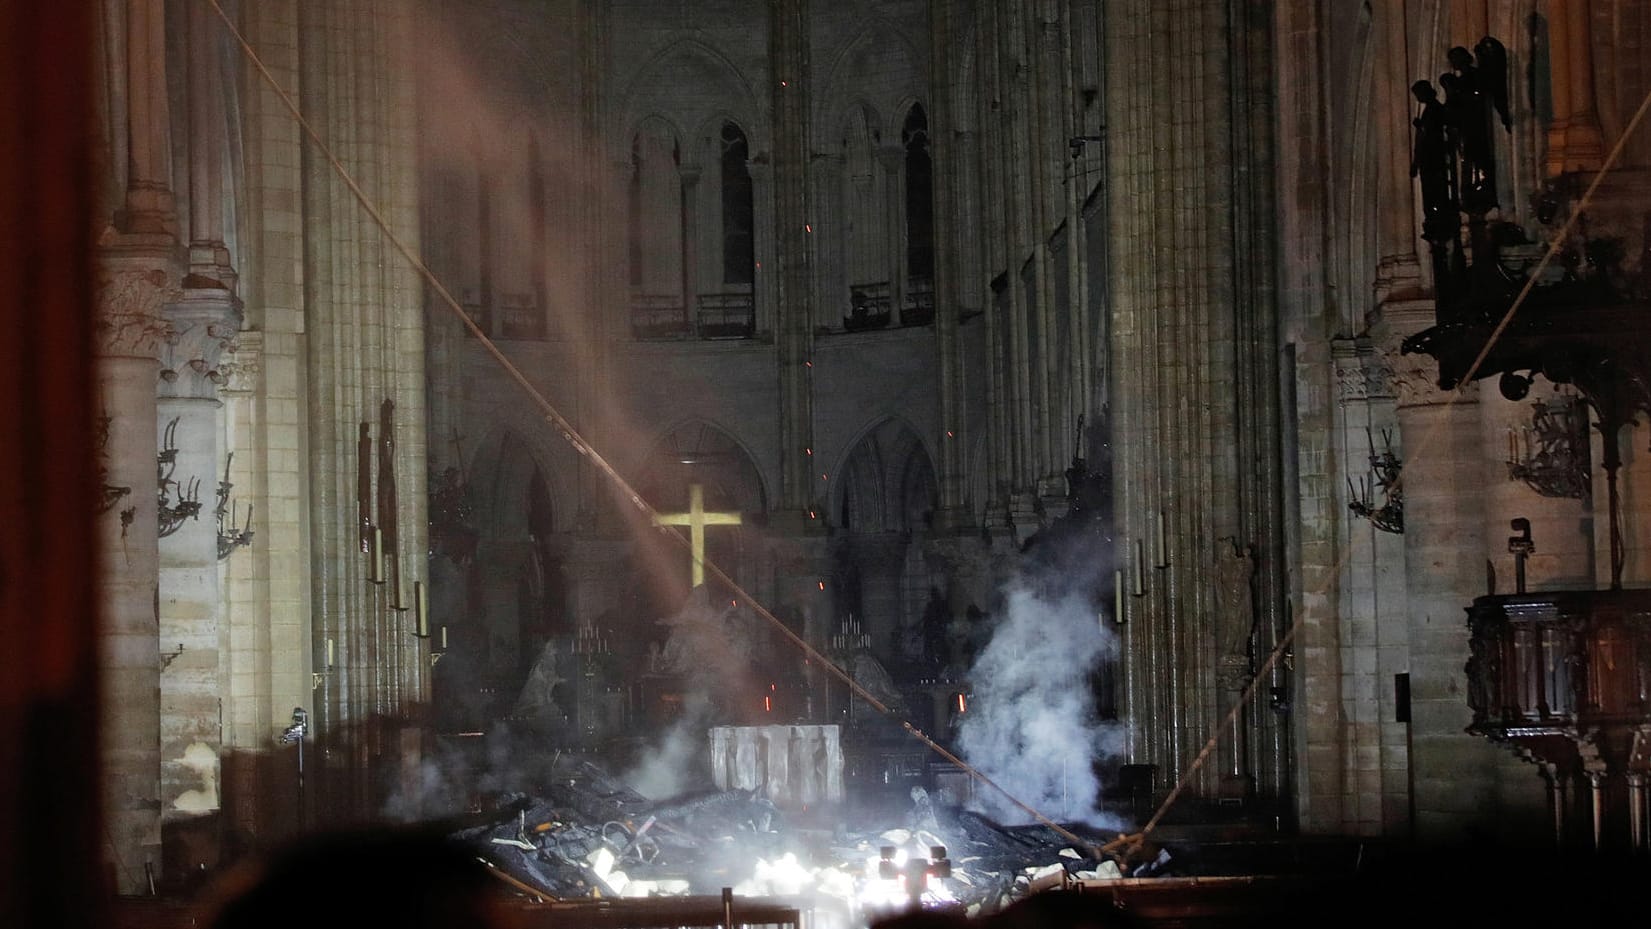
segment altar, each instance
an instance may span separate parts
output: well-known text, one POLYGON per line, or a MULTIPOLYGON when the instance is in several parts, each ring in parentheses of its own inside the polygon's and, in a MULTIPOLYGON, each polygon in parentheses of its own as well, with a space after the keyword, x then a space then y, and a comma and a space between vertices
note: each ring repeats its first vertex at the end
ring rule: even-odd
POLYGON ((843 800, 843 758, 838 725, 796 725, 720 726, 709 729, 711 773, 718 789, 756 790, 780 808, 798 809, 811 805, 843 800))

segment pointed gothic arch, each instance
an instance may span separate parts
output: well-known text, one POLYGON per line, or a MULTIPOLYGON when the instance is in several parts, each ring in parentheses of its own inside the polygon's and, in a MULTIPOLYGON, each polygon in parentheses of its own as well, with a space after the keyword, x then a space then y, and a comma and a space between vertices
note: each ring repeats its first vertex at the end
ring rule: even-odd
POLYGON ((925 527, 938 497, 932 458, 917 431, 901 417, 888 416, 868 426, 855 440, 837 468, 839 479, 834 483, 834 515, 837 528, 862 532, 907 532, 925 527))
POLYGON ((442 725, 468 726, 486 722, 503 708, 491 705, 488 694, 514 694, 547 640, 570 633, 563 539, 573 521, 554 459, 532 433, 502 422, 485 433, 466 457, 465 478, 477 540, 474 557, 460 562, 433 556, 430 563, 430 607, 432 624, 445 628, 444 660, 434 671, 432 683, 435 704, 443 710, 442 725))
POLYGON ((686 126, 707 125, 713 113, 723 113, 748 129, 754 139, 768 138, 768 126, 751 82, 727 55, 698 39, 682 38, 667 44, 641 64, 619 95, 620 104, 615 110, 617 122, 611 125, 617 141, 623 143, 624 130, 638 124, 650 113, 676 113, 686 126))
POLYGON ((898 417, 886 417, 863 430, 837 468, 833 512, 836 530, 834 582, 839 593, 839 622, 852 613, 871 634, 873 650, 885 661, 905 664, 923 659, 925 640, 920 625, 930 582, 915 538, 926 532, 939 496, 932 459, 916 430, 898 417))
POLYGON ((887 323, 890 310, 891 277, 888 258, 891 250, 888 194, 889 178, 880 161, 885 135, 882 117, 871 104, 858 100, 847 107, 840 116, 838 148, 841 167, 839 198, 841 219, 839 223, 842 254, 842 314, 846 327, 868 328, 887 323))
MULTIPOLYGON (((740 524, 709 526, 703 531, 704 557, 711 567, 703 569, 707 584, 716 588, 716 568, 743 586, 755 577, 758 551, 746 542, 750 529, 762 522, 768 507, 768 494, 755 458, 733 433, 705 419, 689 418, 665 429, 638 465, 632 487, 658 515, 689 513, 695 484, 700 487, 700 501, 705 513, 739 514, 740 524)), ((636 569, 645 575, 637 580, 648 590, 655 615, 671 615, 691 588, 692 558, 681 542, 663 535, 668 529, 642 526, 635 549, 636 569)), ((691 541, 691 530, 677 526, 683 540, 691 541)))
POLYGON ((637 312, 643 311, 647 325, 686 324, 684 213, 681 140, 678 130, 664 118, 650 117, 639 124, 631 137, 626 195, 629 271, 634 326, 638 321, 637 312))
POLYGON ((935 255, 933 168, 927 113, 921 101, 913 101, 906 110, 900 140, 903 153, 903 223, 905 258, 905 282, 902 319, 906 324, 925 323, 933 319, 935 255))

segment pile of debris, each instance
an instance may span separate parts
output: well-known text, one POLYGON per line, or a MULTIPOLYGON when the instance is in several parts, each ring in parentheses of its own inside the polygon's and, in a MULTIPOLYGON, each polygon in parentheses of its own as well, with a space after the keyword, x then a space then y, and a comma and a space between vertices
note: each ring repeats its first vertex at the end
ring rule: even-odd
POLYGON ((1029 894, 1077 880, 1170 875, 1170 853, 1135 837, 1099 834, 1082 826, 1005 826, 912 788, 912 804, 897 823, 855 825, 852 810, 815 808, 800 814, 779 809, 754 790, 715 790, 653 803, 587 759, 567 759, 538 795, 514 794, 454 827, 451 834, 471 847, 524 895, 548 900, 704 895, 730 888, 740 896, 788 899, 813 912, 816 923, 865 924, 867 917, 917 904, 975 915, 994 912, 1029 894))

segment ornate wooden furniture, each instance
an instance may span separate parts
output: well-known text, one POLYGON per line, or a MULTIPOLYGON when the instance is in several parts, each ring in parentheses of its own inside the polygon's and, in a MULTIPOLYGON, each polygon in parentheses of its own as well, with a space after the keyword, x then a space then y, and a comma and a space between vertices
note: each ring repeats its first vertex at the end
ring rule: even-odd
MULTIPOLYGON (((1423 239, 1429 243, 1434 275, 1435 325, 1404 340, 1403 352, 1428 354, 1437 360, 1441 390, 1496 375, 1504 397, 1520 401, 1537 375, 1578 391, 1600 436, 1608 519, 1608 589, 1525 593, 1522 555, 1530 550, 1528 533, 1509 541, 1519 567, 1518 593, 1480 597, 1467 609, 1471 632, 1468 700, 1474 716, 1469 731, 1504 744, 1541 766, 1551 785, 1556 830, 1565 842, 1574 813, 1585 811, 1595 845, 1648 846, 1648 780, 1651 776, 1651 590, 1622 588, 1625 552, 1618 474, 1622 461, 1619 434, 1651 409, 1651 227, 1618 203, 1578 195, 1592 175, 1560 174, 1537 196, 1534 213, 1560 243, 1552 248, 1528 240, 1525 228, 1493 218, 1495 187, 1476 173, 1488 149, 1470 149, 1507 80, 1499 43, 1487 38, 1477 65, 1464 49, 1452 49, 1446 112, 1440 127, 1419 116, 1416 168, 1424 183, 1423 239), (1624 260, 1633 253, 1640 257, 1637 270, 1624 260)), ((1419 86, 1417 98, 1428 103, 1431 89, 1419 86)))
POLYGON ((1549 784, 1556 834, 1563 843, 1576 836, 1579 819, 1589 825, 1595 846, 1630 844, 1635 849, 1645 849, 1651 787, 1651 589, 1512 593, 1478 598, 1468 610, 1472 640, 1467 672, 1473 721, 1467 730, 1507 746, 1541 767, 1549 784))

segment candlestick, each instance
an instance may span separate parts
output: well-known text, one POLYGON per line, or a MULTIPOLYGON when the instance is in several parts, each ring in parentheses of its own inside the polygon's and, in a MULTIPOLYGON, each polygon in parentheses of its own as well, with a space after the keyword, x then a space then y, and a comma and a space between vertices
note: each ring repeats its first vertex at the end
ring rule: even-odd
POLYGON ((416 618, 415 635, 420 638, 428 638, 430 634, 428 618, 428 606, 424 586, 421 581, 415 581, 413 585, 415 618, 416 618))
POLYGON ((1167 520, 1163 511, 1159 511, 1157 515, 1156 550, 1154 564, 1159 568, 1168 567, 1166 525, 1167 520))
POLYGON ((371 481, 370 460, 372 452, 369 422, 360 422, 358 432, 358 484, 357 488, 358 502, 358 522, 359 536, 358 543, 363 553, 370 552, 371 538, 369 532, 372 524, 371 511, 372 486, 371 481))
POLYGON ((1135 548, 1134 571, 1134 588, 1131 595, 1139 597, 1145 595, 1145 574, 1144 569, 1145 563, 1144 540, 1137 537, 1134 541, 1135 548))

